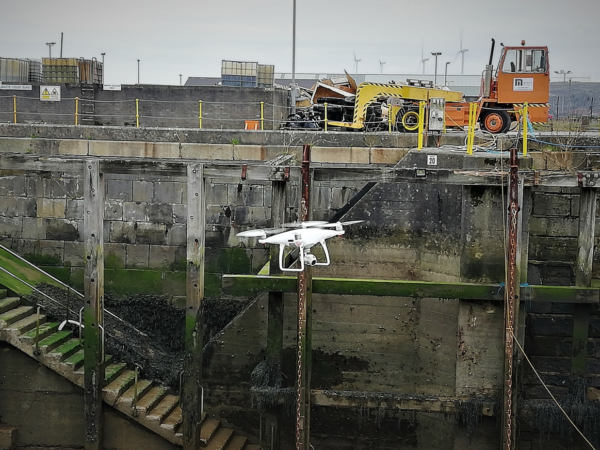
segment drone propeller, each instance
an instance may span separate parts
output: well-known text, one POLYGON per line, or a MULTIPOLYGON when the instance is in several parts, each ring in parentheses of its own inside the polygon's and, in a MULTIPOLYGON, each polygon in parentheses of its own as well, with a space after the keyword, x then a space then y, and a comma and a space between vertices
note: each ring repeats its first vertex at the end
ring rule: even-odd
POLYGON ((282 226, 290 228, 334 228, 336 227, 350 225, 363 222, 365 221, 361 220, 354 220, 356 221, 339 222, 335 222, 331 223, 326 221, 313 221, 297 222, 287 223, 282 226))
POLYGON ((244 231, 236 234, 237 237, 255 237, 264 238, 268 235, 276 234, 285 231, 283 228, 272 228, 270 229, 256 229, 244 231))
POLYGON ((329 223, 318 225, 320 227, 327 228, 331 228, 336 227, 340 225, 343 226, 355 224, 360 223, 365 221, 363 220, 354 220, 356 221, 339 222, 329 223))
POLYGON ((305 221, 303 222, 295 222, 285 223, 284 222, 283 227, 288 228, 307 228, 323 226, 324 225, 329 223, 325 221, 305 221))

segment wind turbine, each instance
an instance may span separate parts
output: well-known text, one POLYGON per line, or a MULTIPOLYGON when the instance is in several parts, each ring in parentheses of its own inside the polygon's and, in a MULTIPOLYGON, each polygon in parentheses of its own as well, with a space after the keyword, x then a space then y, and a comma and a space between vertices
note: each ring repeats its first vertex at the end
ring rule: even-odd
POLYGON ((469 50, 463 48, 463 32, 461 28, 460 33, 460 48, 459 53, 461 53, 461 75, 464 75, 464 54, 469 50))
POLYGON ((423 50, 423 46, 422 46, 421 63, 421 64, 423 67, 423 74, 425 74, 425 62, 426 62, 430 59, 428 58, 424 58, 423 50))
POLYGON ((380 61, 382 60, 379 60, 380 68, 380 72, 382 75, 383 71, 383 65, 387 62, 380 61))
POLYGON ((355 70, 355 74, 358 74, 358 64, 361 60, 362 59, 357 59, 356 54, 354 51, 355 70))

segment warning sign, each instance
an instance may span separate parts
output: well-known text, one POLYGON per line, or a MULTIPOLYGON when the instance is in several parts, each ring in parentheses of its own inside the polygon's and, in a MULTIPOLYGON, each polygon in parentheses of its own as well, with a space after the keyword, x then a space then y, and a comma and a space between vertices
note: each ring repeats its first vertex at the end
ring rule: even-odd
POLYGON ((40 101, 61 101, 61 86, 40 86, 40 101))

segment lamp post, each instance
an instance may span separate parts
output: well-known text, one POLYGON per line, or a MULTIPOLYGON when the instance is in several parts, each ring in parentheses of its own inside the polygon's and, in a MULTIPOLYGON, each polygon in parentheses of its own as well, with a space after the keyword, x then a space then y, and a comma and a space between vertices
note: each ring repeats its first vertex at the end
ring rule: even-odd
POLYGON ((179 74, 180 80, 180 87, 182 84, 182 74, 179 74))
POLYGON ((102 84, 105 84, 105 73, 104 64, 105 52, 103 52, 101 53, 102 59, 102 84))
POLYGON ((140 59, 137 59, 137 64, 138 68, 137 73, 137 83, 139 86, 140 82, 140 59))
POLYGON ((444 82, 444 86, 447 86, 447 76, 448 66, 450 63, 449 61, 445 63, 445 69, 444 82))
POLYGON ((559 70, 560 71, 555 71, 556 74, 562 74, 563 76, 563 83, 567 82, 566 81, 566 75, 572 73, 571 71, 559 70))
POLYGON ((431 53, 435 58, 435 66, 434 81, 434 85, 438 84, 437 83, 437 64, 438 56, 439 56, 443 53, 439 52, 431 52, 431 53))
POLYGON ((54 42, 47 42, 46 45, 48 46, 49 50, 49 59, 51 59, 51 47, 57 43, 54 42))
POLYGON ((296 39, 296 0, 293 0, 293 32, 292 55, 292 77, 291 92, 292 114, 296 114, 296 91, 295 68, 295 61, 296 39))

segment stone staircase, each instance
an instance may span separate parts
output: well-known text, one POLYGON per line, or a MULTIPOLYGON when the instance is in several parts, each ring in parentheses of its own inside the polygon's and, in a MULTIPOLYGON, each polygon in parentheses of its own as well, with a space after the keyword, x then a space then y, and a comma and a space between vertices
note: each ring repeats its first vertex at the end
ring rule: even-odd
MULTIPOLYGON (((8 296, 7 290, 0 288, 0 339, 9 343, 82 388, 84 381, 83 375, 84 353, 82 343, 71 331, 58 331, 59 323, 47 323, 45 315, 38 315, 34 307, 24 305, 19 297, 8 296), (39 330, 35 330, 39 320, 39 330)), ((130 418, 175 444, 182 445, 183 434, 181 429, 182 415, 178 396, 170 394, 167 387, 156 385, 150 380, 138 379, 136 394, 135 379, 135 372, 127 369, 126 364, 113 361, 112 356, 105 356, 105 381, 103 391, 103 400, 130 418)), ((213 450, 260 450, 260 446, 249 444, 245 436, 235 436, 234 429, 222 427, 220 420, 207 417, 205 412, 202 418, 200 433, 201 448, 213 450)))

